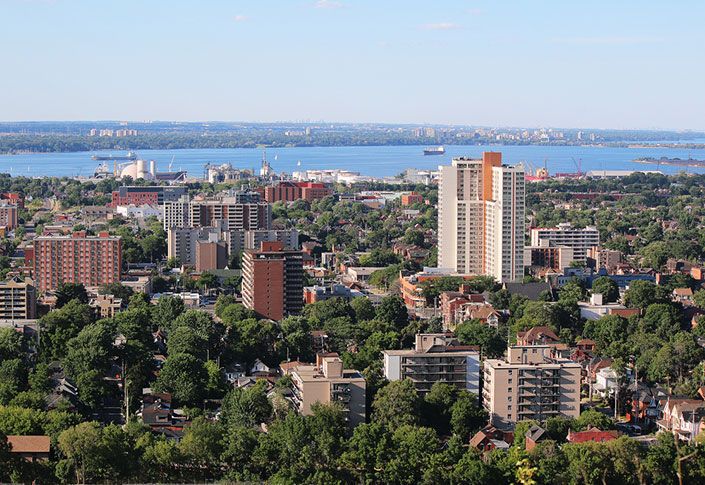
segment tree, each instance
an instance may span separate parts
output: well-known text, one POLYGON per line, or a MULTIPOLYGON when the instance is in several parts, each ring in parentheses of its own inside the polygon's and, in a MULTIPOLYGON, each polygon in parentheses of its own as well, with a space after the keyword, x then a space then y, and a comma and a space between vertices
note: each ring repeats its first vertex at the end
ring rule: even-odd
POLYGON ((680 330, 680 314, 673 305, 664 303, 654 303, 647 307, 641 320, 640 325, 643 332, 648 333, 653 333, 663 340, 667 340, 674 334, 680 330))
POLYGON ((308 319, 315 328, 320 328, 328 321, 335 318, 342 317, 354 318, 355 314, 353 309, 350 304, 346 299, 338 297, 334 297, 326 300, 316 302, 305 306, 302 315, 308 319))
POLYGON ((217 422, 211 422, 202 417, 197 417, 192 422, 185 430, 184 436, 179 443, 178 448, 181 456, 184 457, 189 464, 199 470, 204 471, 206 476, 213 476, 216 471, 220 469, 220 456, 223 445, 224 437, 224 433, 221 425, 217 422))
POLYGON ((612 279, 606 276, 602 276, 594 279, 592 286, 592 294, 601 294, 604 303, 612 303, 617 301, 620 295, 617 283, 612 279))
POLYGON ((222 318, 222 314, 225 308, 229 306, 237 303, 236 297, 232 295, 219 295, 215 303, 214 308, 214 312, 217 317, 222 318))
POLYGON ((477 396, 465 390, 459 391, 455 402, 452 406, 450 410, 451 417, 450 422, 451 430, 454 434, 458 435, 465 441, 469 439, 471 435, 487 423, 489 415, 483 408, 478 405, 478 400, 477 396))
POLYGON ((242 427, 251 428, 259 425, 270 420, 273 411, 272 406, 267 396, 265 381, 258 381, 255 385, 245 389, 239 388, 231 390, 225 397, 222 404, 222 409, 221 420, 228 429, 233 429, 242 427))
POLYGON ((392 434, 393 451, 384 468, 384 483, 415 484, 421 482, 425 471, 430 465, 433 457, 440 445, 436 434, 432 429, 407 425, 400 425, 392 434))
POLYGON ((80 483, 93 482, 97 478, 98 472, 103 461, 100 453, 101 435, 101 430, 100 425, 96 422, 83 422, 61 433, 59 437, 58 444, 61 451, 71 462, 75 471, 76 483, 80 483))
POLYGON ((372 406, 373 412, 372 417, 372 421, 383 425, 391 429, 402 426, 406 424, 416 424, 418 420, 418 411, 420 403, 417 393, 411 380, 405 378, 404 380, 394 381, 390 383, 378 391, 372 406))
POLYGON ((231 326, 238 322, 248 319, 256 318, 256 313, 252 310, 248 309, 243 305, 239 303, 234 303, 223 307, 219 316, 227 326, 231 326))
POLYGON ((506 348, 506 339, 500 335, 498 330, 487 325, 478 320, 469 320, 457 326, 455 334, 463 345, 475 345, 480 346, 484 355, 489 358, 496 358, 502 356, 506 348))
POLYGON ((112 295, 117 298, 121 298, 125 303, 128 302, 134 293, 133 289, 127 286, 121 284, 116 282, 115 283, 105 284, 99 288, 99 294, 104 295, 112 295))
POLYGON ((66 352, 66 346, 69 340, 77 335, 82 328, 92 323, 94 315, 92 310, 88 305, 82 304, 75 298, 65 305, 60 309, 52 311, 40 319, 39 323, 42 333, 40 354, 46 361, 63 358, 66 352))
POLYGON ((564 445, 562 449, 568 461, 568 470, 572 479, 571 483, 578 483, 591 484, 606 483, 605 479, 608 471, 610 462, 606 447, 601 444, 593 442, 586 442, 584 443, 571 443, 564 445))
POLYGON ((155 322, 158 327, 164 329, 168 329, 176 319, 184 310, 183 300, 177 297, 171 296, 162 296, 158 301, 157 305, 153 309, 153 313, 155 322))
POLYGON ((281 321, 280 326, 283 336, 283 342, 285 346, 285 355, 287 359, 295 359, 303 361, 308 361, 313 358, 313 352, 312 341, 309 322, 306 318, 295 316, 290 316, 285 318, 281 321))
POLYGON ((573 302, 583 301, 587 299, 587 291, 584 285, 583 281, 576 278, 573 278, 565 284, 560 288, 559 295, 559 299, 563 301, 575 301, 573 302))
POLYGON ((80 303, 87 304, 89 300, 85 286, 83 284, 69 283, 61 283, 55 293, 56 299, 56 308, 60 309, 72 300, 78 300, 80 303))
POLYGON ((623 301, 627 307, 644 309, 648 306, 655 303, 665 303, 670 302, 670 294, 665 288, 658 286, 651 282, 647 281, 633 281, 630 285, 624 295, 623 301))
POLYGON ((197 284, 198 286, 207 290, 211 288, 217 287, 218 283, 218 279, 213 273, 207 272, 203 272, 199 277, 197 284))
POLYGON ((580 431, 595 427, 601 430, 605 430, 612 429, 614 426, 613 420, 601 412, 591 409, 589 409, 581 413, 579 417, 574 422, 576 430, 580 431))
POLYGON ((355 319, 359 322, 374 319, 376 315, 374 307, 372 303, 369 298, 365 297, 357 297, 350 300, 350 305, 354 311, 355 319))
POLYGON ((206 360, 206 350, 208 342, 201 334, 187 326, 183 325, 175 328, 169 335, 167 342, 167 347, 169 355, 173 355, 181 353, 192 355, 202 360, 206 360))
POLYGON ((109 392, 108 383, 104 378, 111 366, 113 335, 111 329, 99 322, 87 326, 80 331, 78 335, 70 340, 67 345, 67 353, 64 362, 64 367, 68 375, 74 379, 79 390, 79 396, 82 402, 94 409, 109 392))
POLYGON ((25 344, 23 335, 12 328, 6 327, 4 328, 0 328, 0 361, 7 359, 23 358, 25 349, 25 344))
POLYGON ((658 270, 665 265, 671 253, 671 251, 668 245, 665 241, 655 241, 642 248, 640 252, 644 266, 653 268, 658 270))
POLYGON ((395 295, 391 295, 383 298, 376 312, 376 315, 379 320, 390 323, 398 330, 403 329, 408 323, 408 313, 405 304, 401 297, 395 295))
POLYGON ((207 384, 208 377, 202 361, 189 354, 175 354, 169 356, 163 366, 154 386, 158 392, 171 392, 176 400, 183 404, 199 404, 200 399, 203 397, 203 392, 207 384))

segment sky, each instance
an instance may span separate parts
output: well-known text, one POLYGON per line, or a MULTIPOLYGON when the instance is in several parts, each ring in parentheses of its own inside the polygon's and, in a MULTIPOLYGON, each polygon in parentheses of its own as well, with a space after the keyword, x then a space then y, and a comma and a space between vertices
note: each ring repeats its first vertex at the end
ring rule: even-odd
POLYGON ((705 130, 705 1, 595 0, 588 1, 514 0, 491 1, 425 0, 0 0, 0 120, 173 120, 374 122, 497 126, 705 130))

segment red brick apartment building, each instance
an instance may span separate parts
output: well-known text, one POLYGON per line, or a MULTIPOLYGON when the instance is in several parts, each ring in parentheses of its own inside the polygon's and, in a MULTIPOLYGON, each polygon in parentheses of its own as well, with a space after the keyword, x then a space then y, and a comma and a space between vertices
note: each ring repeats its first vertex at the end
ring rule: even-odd
POLYGON ((37 288, 42 292, 56 290, 61 283, 81 283, 88 287, 95 287, 120 281, 122 261, 121 238, 116 236, 111 236, 106 232, 102 232, 95 236, 87 236, 84 230, 65 236, 40 236, 35 238, 31 265, 37 288))
POLYGON ((262 242, 259 250, 246 250, 243 257, 243 277, 242 290, 243 302, 246 307, 253 310, 261 317, 280 321, 285 315, 299 313, 303 306, 303 252, 299 250, 285 249, 283 243, 278 241, 262 242))
POLYGON ((265 187, 262 195, 267 202, 271 203, 279 201, 292 201, 301 200, 312 201, 324 198, 332 194, 332 190, 321 183, 307 182, 287 182, 280 182, 276 185, 265 187))

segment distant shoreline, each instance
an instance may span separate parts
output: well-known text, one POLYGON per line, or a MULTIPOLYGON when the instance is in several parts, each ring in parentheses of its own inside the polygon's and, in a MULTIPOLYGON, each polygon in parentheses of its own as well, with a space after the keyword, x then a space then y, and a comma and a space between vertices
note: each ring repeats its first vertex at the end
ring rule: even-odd
MULTIPOLYGON (((351 142, 327 143, 323 142, 315 143, 286 143, 268 142, 264 140, 260 143, 239 143, 233 139, 231 143, 223 143, 220 139, 211 144, 207 143, 200 143, 196 146, 176 137, 171 143, 165 143, 169 137, 161 135, 159 142, 151 143, 138 137, 126 139, 126 145, 118 144, 111 146, 78 146, 70 144, 53 149, 48 146, 37 149, 0 149, 0 155, 20 156, 25 155, 39 155, 43 154, 84 152, 89 153, 104 153, 146 150, 158 150, 221 149, 286 148, 308 148, 363 147, 373 146, 377 147, 390 146, 388 147, 433 145, 433 142, 425 143, 419 140, 404 140, 404 142, 351 142)), ((528 142, 511 142, 492 140, 459 140, 455 142, 443 142, 447 146, 483 146, 487 145, 506 146, 578 147, 585 148, 602 148, 657 149, 705 149, 705 143, 669 143, 637 144, 625 142, 578 143, 562 141, 542 143, 528 142)), ((36 142, 40 145, 41 136, 31 135, 22 135, 13 138, 22 138, 27 141, 36 142)), ((86 143, 92 141, 93 137, 73 137, 86 143)), ((638 163, 658 163, 639 160, 638 163)), ((3 143, 3 137, 0 137, 0 148, 3 143)))

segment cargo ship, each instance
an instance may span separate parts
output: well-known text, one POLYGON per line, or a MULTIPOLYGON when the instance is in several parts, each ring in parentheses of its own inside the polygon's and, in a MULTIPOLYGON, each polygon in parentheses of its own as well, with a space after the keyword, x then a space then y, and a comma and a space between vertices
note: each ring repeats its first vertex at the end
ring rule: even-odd
POLYGON ((445 148, 442 146, 437 146, 439 147, 427 148, 423 150, 424 155, 441 155, 445 154, 445 148))
POLYGON ((133 152, 129 152, 123 156, 104 155, 94 155, 90 158, 97 161, 110 161, 114 160, 118 161, 122 160, 133 161, 137 159, 137 154, 133 152))

